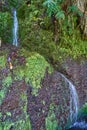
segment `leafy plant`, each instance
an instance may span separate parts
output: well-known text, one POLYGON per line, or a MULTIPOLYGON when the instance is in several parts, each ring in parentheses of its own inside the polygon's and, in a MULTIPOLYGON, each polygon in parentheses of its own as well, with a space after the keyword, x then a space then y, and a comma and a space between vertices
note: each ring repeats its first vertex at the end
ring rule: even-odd
POLYGON ((7 87, 8 88, 12 83, 12 79, 10 75, 8 76, 2 80, 2 83, 3 87, 7 87))
POLYGON ((0 93, 0 105, 1 105, 3 98, 4 100, 5 95, 5 91, 3 90, 1 90, 0 93))
POLYGON ((27 101, 28 103, 27 98, 27 93, 25 92, 23 93, 21 93, 20 98, 21 101, 22 99, 23 105, 21 106, 21 110, 22 109, 24 114, 27 115, 27 101))
POLYGON ((4 122, 0 122, 0 130, 8 130, 11 129, 9 128, 15 124, 10 121, 6 121, 4 122))
POLYGON ((86 115, 87 117, 87 104, 86 102, 80 110, 79 113, 79 117, 82 116, 86 115))
POLYGON ((27 115, 25 120, 22 120, 22 119, 16 122, 15 123, 13 127, 13 130, 32 130, 31 123, 30 122, 29 115, 28 117, 27 115))
POLYGON ((55 119, 55 114, 53 112, 51 116, 49 114, 48 117, 46 119, 46 130, 56 130, 57 126, 57 123, 55 119))
POLYGON ((42 4, 47 7, 47 13, 50 17, 54 14, 56 17, 57 18, 59 19, 62 18, 64 19, 65 17, 64 12, 61 8, 61 2, 63 2, 59 0, 53 1, 55 0, 47 0, 42 4))
POLYGON ((0 122, 0 130, 10 130, 11 126, 13 129, 14 130, 32 130, 31 124, 28 116, 27 115, 26 120, 21 120, 14 122, 8 121, 0 122))
MULTIPOLYGON (((0 130, 10 130, 12 127, 12 130, 32 130, 31 123, 29 118, 29 114, 28 116, 26 112, 25 115, 26 116, 21 118, 19 117, 15 122, 11 120, 9 120, 9 118, 3 121, 5 122, 2 122, 2 120, 0 120, 0 126, 0 130)), ((11 117, 11 113, 10 112, 6 112, 6 117, 9 116, 7 117, 11 117)), ((0 119, 3 118, 1 117, 3 116, 1 112, 0 114, 0 119)))
POLYGON ((0 12, 0 36, 2 40, 2 42, 7 42, 11 43, 11 42, 12 38, 11 40, 12 34, 11 35, 12 25, 12 21, 11 14, 7 12, 0 12))
POLYGON ((46 130, 60 130, 58 129, 58 125, 54 112, 53 113, 54 106, 52 105, 50 105, 49 111, 48 115, 45 120, 46 130))
POLYGON ((78 113, 78 120, 80 120, 85 121, 87 117, 87 103, 85 103, 82 107, 82 109, 81 107, 78 113))

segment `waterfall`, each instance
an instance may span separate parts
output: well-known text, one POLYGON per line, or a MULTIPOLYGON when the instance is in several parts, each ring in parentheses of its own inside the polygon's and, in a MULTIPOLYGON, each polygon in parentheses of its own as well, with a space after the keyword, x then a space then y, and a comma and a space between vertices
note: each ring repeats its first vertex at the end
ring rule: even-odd
POLYGON ((70 90, 70 118, 71 122, 75 121, 74 122, 78 119, 77 118, 78 113, 79 105, 78 95, 74 85, 71 83, 72 82, 68 80, 64 75, 60 73, 60 74, 64 80, 65 81, 65 85, 68 85, 70 90))
POLYGON ((13 45, 18 46, 18 24, 17 13, 15 9, 13 11, 13 23, 14 21, 13 26, 13 45))

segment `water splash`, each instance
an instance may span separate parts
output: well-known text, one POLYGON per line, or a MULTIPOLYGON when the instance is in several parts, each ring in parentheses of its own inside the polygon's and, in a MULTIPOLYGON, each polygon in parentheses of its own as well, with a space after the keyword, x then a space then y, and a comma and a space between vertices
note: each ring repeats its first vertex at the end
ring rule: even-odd
POLYGON ((79 106, 79 104, 78 95, 74 85, 71 83, 72 82, 68 80, 64 75, 60 73, 60 74, 64 80, 65 81, 65 85, 68 85, 70 90, 70 118, 71 122, 75 122, 77 119, 78 112, 79 106))
POLYGON ((87 130, 87 123, 84 121, 80 121, 82 122, 76 122, 68 129, 71 130, 80 130, 78 129, 83 130, 87 130))
POLYGON ((75 122, 73 126, 73 127, 86 128, 87 128, 87 123, 84 121, 80 121, 82 122, 75 122))
POLYGON ((13 29, 13 45, 18 46, 18 22, 16 9, 14 9, 13 12, 13 22, 14 20, 13 29))

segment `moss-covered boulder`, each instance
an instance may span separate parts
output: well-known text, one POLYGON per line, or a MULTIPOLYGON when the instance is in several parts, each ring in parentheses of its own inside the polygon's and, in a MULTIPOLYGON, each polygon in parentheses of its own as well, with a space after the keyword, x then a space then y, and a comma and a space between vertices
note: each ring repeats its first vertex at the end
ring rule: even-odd
MULTIPOLYGON (((69 120, 70 114, 70 92, 68 82, 66 85, 65 81, 59 72, 55 71, 50 64, 46 61, 44 57, 39 54, 35 52, 30 52, 22 48, 17 48, 13 46, 4 46, 0 48, 0 130, 56 130, 63 130, 69 126, 70 124, 69 120)), ((70 69, 67 68, 67 64, 65 62, 65 66, 61 65, 64 70, 67 70, 68 73, 70 69)), ((73 70, 73 72, 71 74, 75 72, 73 70)))
MULTIPOLYGON (((66 104, 69 103, 65 100, 66 98, 67 93, 68 94, 67 88, 64 84, 62 80, 62 76, 61 78, 58 73, 54 71, 50 64, 46 61, 44 57, 39 54, 35 52, 29 52, 22 48, 22 49, 10 46, 6 47, 8 48, 4 47, 0 48, 0 58, 2 59, 0 62, 0 114, 0 130, 48 130, 61 129, 58 125, 62 125, 60 126, 64 128, 64 124, 68 121, 64 119, 68 116, 68 111, 69 111, 66 104)), ((70 99, 67 95, 67 99, 70 99)))
POLYGON ((20 66, 19 64, 15 69, 14 72, 13 72, 15 76, 15 80, 20 80, 24 79, 26 83, 29 83, 32 87, 32 94, 37 95, 38 93, 38 89, 42 88, 41 87, 41 83, 40 85, 42 78, 43 80, 43 78, 45 74, 46 69, 47 67, 50 74, 52 72, 52 68, 45 59, 45 58, 37 53, 28 53, 28 57, 25 53, 26 52, 22 52, 24 53, 26 58, 25 59, 25 64, 20 66))
POLYGON ((50 74, 53 70, 49 63, 43 57, 37 53, 33 52, 34 53, 28 53, 30 52, 23 50, 25 49, 18 49, 14 47, 8 48, 10 47, 3 47, 1 48, 0 49, 0 130, 31 130, 31 124, 29 116, 29 114, 27 114, 27 103, 28 105, 27 94, 28 86, 30 85, 32 89, 32 94, 33 96, 37 96, 38 94, 38 90, 41 89, 42 85, 41 86, 41 81, 44 77, 46 70, 47 67, 50 74))

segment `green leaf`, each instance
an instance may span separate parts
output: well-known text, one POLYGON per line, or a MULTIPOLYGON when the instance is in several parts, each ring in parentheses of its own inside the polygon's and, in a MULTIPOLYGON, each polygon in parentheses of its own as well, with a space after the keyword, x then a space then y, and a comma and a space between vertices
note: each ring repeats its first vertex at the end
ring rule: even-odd
POLYGON ((56 18, 61 19, 65 19, 65 15, 63 11, 61 11, 56 14, 56 18))
POLYGON ((6 112, 7 117, 8 116, 11 116, 11 112, 6 112))

